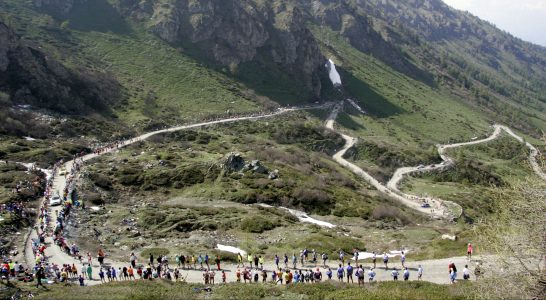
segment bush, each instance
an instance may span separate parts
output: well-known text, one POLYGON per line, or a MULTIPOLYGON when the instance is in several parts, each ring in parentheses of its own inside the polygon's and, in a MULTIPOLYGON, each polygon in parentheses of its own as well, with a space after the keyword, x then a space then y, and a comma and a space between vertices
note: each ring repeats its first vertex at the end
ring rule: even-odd
POLYGON ((100 205, 104 204, 104 201, 99 193, 89 192, 83 195, 83 200, 91 202, 94 205, 100 205))
POLYGON ((400 209, 391 206, 379 205, 374 210, 372 214, 372 217, 377 220, 385 220, 383 219, 389 220, 396 221, 404 225, 407 225, 412 223, 410 219, 405 215, 403 213, 400 209))
POLYGON ((330 213, 331 206, 333 205, 333 200, 331 196, 326 192, 322 190, 314 188, 299 187, 291 194, 295 199, 294 206, 301 206, 314 212, 321 213, 330 213))
POLYGON ((106 190, 112 190, 112 183, 111 179, 107 176, 103 174, 95 172, 91 173, 90 172, 89 178, 93 181, 95 185, 106 190))
POLYGON ((258 216, 253 216, 251 217, 247 217, 241 221, 240 227, 242 231, 254 233, 259 233, 276 228, 279 224, 278 219, 274 221, 258 216))

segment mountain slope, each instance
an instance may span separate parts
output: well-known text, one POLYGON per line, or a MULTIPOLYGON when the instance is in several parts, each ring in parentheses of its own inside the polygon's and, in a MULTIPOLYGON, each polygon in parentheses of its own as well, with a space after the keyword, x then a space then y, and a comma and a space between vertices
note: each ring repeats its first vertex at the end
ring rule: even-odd
MULTIPOLYGON (((112 0, 48 0, 20 1, 8 0, 1 4, 4 12, 2 16, 23 37, 41 47, 43 52, 56 59, 68 69, 79 75, 81 67, 107 78, 114 84, 119 84, 118 93, 126 105, 115 106, 115 96, 105 94, 108 105, 124 124, 135 125, 139 128, 152 128, 220 114, 251 111, 276 105, 307 102, 312 99, 326 100, 340 98, 332 89, 322 62, 331 55, 340 60, 346 96, 356 98, 371 114, 370 124, 384 124, 386 117, 406 120, 394 126, 404 131, 405 122, 417 122, 416 126, 445 118, 444 113, 453 116, 452 109, 468 124, 468 134, 477 127, 472 124, 494 121, 506 123, 535 136, 546 127, 544 88, 546 57, 544 49, 519 40, 470 15, 449 8, 439 0, 377 1, 344 0, 340 1, 325 0, 307 1, 295 0, 259 1, 164 0, 160 1, 112 0), (409 116, 417 112, 422 116, 416 119, 409 116), (413 93, 412 88, 424 91, 413 93), (373 76, 376 71, 383 76, 373 76)), ((440 133, 431 136, 427 128, 409 137, 414 144, 427 135, 436 141, 442 137, 440 133)))

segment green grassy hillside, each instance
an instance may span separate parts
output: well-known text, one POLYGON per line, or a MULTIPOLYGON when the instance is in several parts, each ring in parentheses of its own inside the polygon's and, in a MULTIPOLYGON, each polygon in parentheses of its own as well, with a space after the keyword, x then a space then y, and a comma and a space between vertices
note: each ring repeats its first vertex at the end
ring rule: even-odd
MULTIPOLYGON (((20 285, 23 294, 30 290, 36 295, 36 299, 56 299, 56 298, 85 300, 90 299, 141 299, 157 298, 169 299, 237 299, 370 299, 471 299, 477 296, 472 290, 472 284, 467 284, 462 282, 452 286, 431 284, 424 282, 379 282, 371 285, 367 284, 364 288, 331 282, 327 282, 319 284, 300 284, 287 287, 264 284, 230 284, 213 286, 210 292, 200 291, 204 286, 197 284, 187 284, 168 282, 160 280, 156 281, 118 282, 99 286, 87 287, 72 286, 68 287, 50 286, 48 290, 38 289, 25 285, 20 285)), ((3 295, 8 296, 15 292, 14 288, 6 290, 3 295)))

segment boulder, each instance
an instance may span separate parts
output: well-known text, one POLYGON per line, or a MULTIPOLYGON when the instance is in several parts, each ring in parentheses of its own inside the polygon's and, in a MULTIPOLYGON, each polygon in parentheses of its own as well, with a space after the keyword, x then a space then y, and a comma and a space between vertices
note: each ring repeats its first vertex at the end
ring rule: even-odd
POLYGON ((230 172, 237 172, 242 170, 245 166, 245 162, 241 154, 231 152, 227 157, 222 165, 222 167, 225 171, 230 172))

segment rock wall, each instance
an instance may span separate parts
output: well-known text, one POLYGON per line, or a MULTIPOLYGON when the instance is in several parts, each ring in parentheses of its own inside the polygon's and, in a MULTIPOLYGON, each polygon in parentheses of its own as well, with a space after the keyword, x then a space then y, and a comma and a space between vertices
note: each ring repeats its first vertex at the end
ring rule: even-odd
POLYGON ((164 3, 146 0, 120 0, 118 8, 124 15, 140 21, 146 20, 151 31, 169 43, 176 44, 191 42, 216 61, 227 66, 258 60, 265 60, 274 62, 299 79, 303 79, 309 89, 314 91, 315 96, 320 96, 320 82, 317 75, 318 70, 324 59, 314 38, 305 25, 305 20, 299 8, 282 2, 265 2, 249 0, 180 0, 164 3))
POLYGON ((36 107, 52 109, 63 113, 74 114, 106 109, 108 105, 116 103, 121 98, 120 88, 116 81, 103 74, 92 73, 85 70, 69 70, 61 63, 51 58, 46 54, 28 44, 22 40, 6 25, 0 22, 0 90, 9 94, 12 102, 16 104, 28 104, 36 107))

